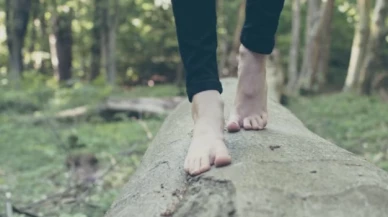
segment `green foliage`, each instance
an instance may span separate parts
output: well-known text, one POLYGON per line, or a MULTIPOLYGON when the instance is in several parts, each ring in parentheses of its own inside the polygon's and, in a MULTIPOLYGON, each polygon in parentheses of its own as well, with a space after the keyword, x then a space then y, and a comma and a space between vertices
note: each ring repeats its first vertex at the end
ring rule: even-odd
MULTIPOLYGON (((102 120, 89 122, 61 123, 54 120, 47 120, 38 124, 33 121, 36 110, 47 115, 62 109, 97 102, 108 95, 131 98, 136 97, 144 97, 175 96, 178 88, 168 85, 163 85, 151 87, 134 87, 128 90, 100 86, 84 85, 76 82, 72 87, 47 86, 39 81, 32 81, 30 85, 18 90, 8 88, 1 91, 0 106, 6 101, 16 103, 4 110, 0 110, 0 194, 4 195, 4 191, 12 192, 13 197, 12 201, 15 206, 22 207, 34 202, 43 200, 47 197, 66 191, 69 180, 69 172, 65 165, 66 157, 72 153, 93 153, 99 161, 100 170, 104 171, 115 161, 115 166, 107 175, 97 182, 85 199, 88 204, 76 203, 57 205, 49 204, 53 199, 33 209, 33 213, 40 213, 44 214, 48 212, 55 213, 54 216, 85 216, 102 217, 109 207, 123 185, 140 162, 142 155, 150 141, 142 125, 136 119, 124 118, 118 122, 106 122, 102 120), (24 105, 29 103, 35 107, 29 110, 24 105)), ((164 117, 143 120, 152 134, 155 135, 162 123, 164 117)), ((4 198, 0 195, 0 204, 4 204, 4 198)))
POLYGON ((372 97, 362 97, 350 94, 335 94, 331 95, 327 95, 311 98, 299 98, 292 101, 290 108, 302 121, 311 130, 321 136, 346 149, 352 152, 363 156, 374 163, 388 171, 388 104, 381 102, 378 98, 372 97))

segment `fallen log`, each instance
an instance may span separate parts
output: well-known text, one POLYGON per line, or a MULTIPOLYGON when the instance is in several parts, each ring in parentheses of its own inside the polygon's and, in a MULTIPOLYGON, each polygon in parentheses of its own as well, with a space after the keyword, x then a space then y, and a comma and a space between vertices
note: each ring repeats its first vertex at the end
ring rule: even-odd
MULTIPOLYGON (((48 118, 53 118, 59 121, 72 120, 77 120, 83 118, 88 118, 92 116, 98 115, 109 119, 117 113, 125 113, 129 116, 140 117, 144 115, 166 115, 176 107, 176 106, 186 98, 180 97, 158 98, 136 98, 132 99, 120 98, 109 98, 100 104, 96 106, 86 105, 64 110, 57 113, 53 116, 48 118)), ((46 117, 39 116, 34 118, 34 122, 37 123, 43 122, 46 117)))
MULTIPOLYGON (((226 134, 226 142, 233 159, 232 165, 221 168, 212 168, 209 172, 194 178, 184 174, 183 163, 191 139, 192 125, 189 103, 184 102, 168 117, 146 152, 140 165, 109 210, 105 217, 156 217, 163 216, 186 217, 327 217, 388 217, 388 173, 359 157, 331 143, 311 132, 290 112, 274 100, 269 99, 269 124, 266 130, 260 132, 244 131, 233 134, 226 134)), ((236 79, 227 79, 223 81, 225 91, 223 95, 227 114, 233 101, 236 84, 236 79)))

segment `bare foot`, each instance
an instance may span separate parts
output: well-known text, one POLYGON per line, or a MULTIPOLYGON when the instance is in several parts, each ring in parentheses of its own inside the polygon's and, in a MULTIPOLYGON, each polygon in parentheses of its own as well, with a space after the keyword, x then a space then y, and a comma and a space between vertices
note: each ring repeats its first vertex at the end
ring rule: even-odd
POLYGON ((197 175, 205 172, 209 170, 213 164, 216 166, 222 166, 230 164, 231 158, 226 147, 224 142, 223 131, 224 127, 223 104, 220 94, 216 91, 211 90, 209 91, 204 91, 199 93, 194 96, 192 106, 192 113, 195 124, 192 142, 189 148, 187 156, 185 160, 184 167, 185 171, 191 175, 197 175))
POLYGON ((240 48, 238 73, 239 77, 236 96, 233 109, 230 116, 227 126, 228 132, 235 132, 239 131, 241 127, 247 130, 260 130, 264 129, 267 123, 267 88, 265 62, 265 55, 252 52, 242 45, 241 44, 240 48))

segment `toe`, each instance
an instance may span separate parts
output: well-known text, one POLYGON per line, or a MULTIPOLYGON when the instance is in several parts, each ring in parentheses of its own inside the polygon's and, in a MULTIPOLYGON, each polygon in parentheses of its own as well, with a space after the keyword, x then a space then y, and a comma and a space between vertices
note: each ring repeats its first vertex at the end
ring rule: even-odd
POLYGON ((196 159, 196 163, 194 165, 194 169, 192 175, 197 175, 201 173, 201 158, 197 158, 199 159, 196 159))
POLYGON ((184 168, 185 172, 189 173, 190 171, 190 163, 189 158, 186 158, 184 164, 184 168))
POLYGON ((215 166, 219 167, 224 166, 225 166, 231 163, 231 158, 229 154, 220 154, 222 155, 217 155, 215 161, 215 166))
POLYGON ((250 118, 245 118, 243 122, 243 126, 245 130, 252 130, 252 126, 251 123, 250 118))
POLYGON ((238 118, 232 118, 228 121, 227 128, 228 132, 238 132, 240 129, 239 121, 238 118))
POLYGON ((210 167, 210 162, 209 157, 203 157, 200 162, 201 162, 199 173, 203 173, 209 170, 210 170, 211 166, 210 167))
POLYGON ((196 171, 197 159, 194 159, 190 161, 189 171, 190 175, 194 175, 196 171))
POLYGON ((267 115, 263 115, 261 116, 256 118, 259 126, 260 131, 261 130, 265 128, 267 124, 267 115))
POLYGON ((259 130, 260 128, 259 123, 257 118, 251 118, 250 123, 251 121, 252 129, 255 130, 259 130))
POLYGON ((230 156, 226 147, 223 143, 222 145, 219 146, 215 153, 215 159, 214 163, 216 167, 224 166, 230 164, 231 162, 231 156, 230 156))

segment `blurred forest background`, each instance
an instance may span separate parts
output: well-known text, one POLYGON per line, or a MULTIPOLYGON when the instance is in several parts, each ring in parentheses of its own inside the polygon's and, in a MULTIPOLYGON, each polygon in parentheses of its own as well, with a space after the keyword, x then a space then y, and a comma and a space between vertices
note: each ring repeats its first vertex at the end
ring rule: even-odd
MULTIPOLYGON (((179 57, 170 0, 0 0, 0 208, 0 217, 21 216, 102 217, 123 185, 139 163, 144 152, 169 111, 185 97, 184 82, 184 70, 179 57)), ((283 103, 297 115, 313 132, 361 156, 388 171, 388 0, 287 0, 281 17, 273 59, 281 81, 279 90, 284 97, 283 103)), ((239 45, 239 35, 244 19, 245 2, 241 0, 217 0, 218 20, 218 58, 221 77, 236 76, 236 56, 239 45)))

